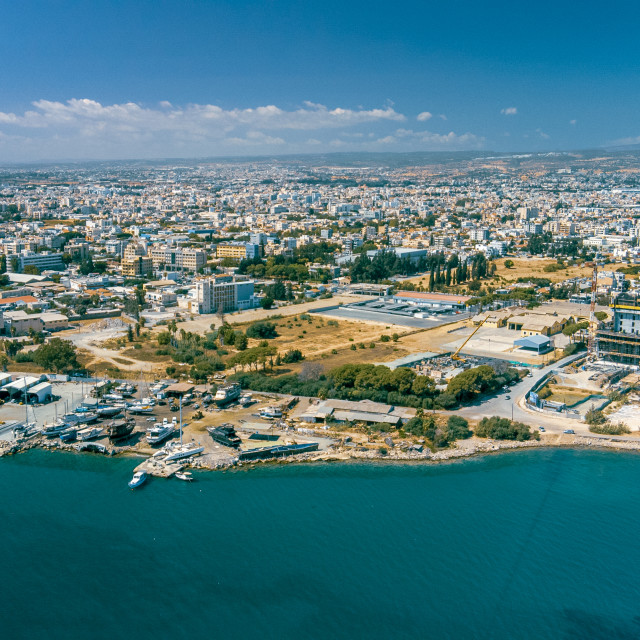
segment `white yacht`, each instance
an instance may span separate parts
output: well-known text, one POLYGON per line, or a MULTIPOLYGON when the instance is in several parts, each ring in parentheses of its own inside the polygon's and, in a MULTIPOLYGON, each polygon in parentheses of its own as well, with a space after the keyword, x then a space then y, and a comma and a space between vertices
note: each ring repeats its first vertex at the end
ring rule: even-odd
POLYGON ((129 406, 128 411, 132 414, 148 414, 152 413, 153 409, 152 405, 148 403, 136 402, 129 406))
POLYGON ((94 439, 102 436, 104 432, 104 428, 99 426, 89 427, 82 429, 77 432, 76 436, 79 441, 85 441, 94 439))
POLYGON ((149 444, 158 444, 162 442, 174 432, 175 428, 175 422, 170 422, 166 421, 162 423, 156 423, 151 427, 147 428, 146 433, 146 439, 149 444))
POLYGON ((69 427, 63 420, 59 419, 52 423, 45 424, 42 430, 43 435, 48 438, 52 438, 59 435, 69 427))
POLYGON ((168 454, 165 460, 168 461, 178 460, 201 454, 204 450, 204 446, 194 443, 188 443, 182 444, 176 443, 167 445, 165 448, 167 450, 168 454))
POLYGON ((139 471, 133 474, 132 481, 129 481, 128 486, 132 489, 136 488, 143 484, 146 481, 147 475, 145 471, 139 471))
POLYGON ((267 419, 278 419, 282 418, 282 411, 279 407, 275 406, 269 406, 260 410, 260 417, 267 419))

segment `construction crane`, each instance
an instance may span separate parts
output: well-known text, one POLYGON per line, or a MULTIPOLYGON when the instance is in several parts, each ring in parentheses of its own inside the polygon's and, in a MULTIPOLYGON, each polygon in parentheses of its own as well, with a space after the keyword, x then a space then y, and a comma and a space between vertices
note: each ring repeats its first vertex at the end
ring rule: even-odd
POLYGON ((474 330, 463 342, 456 350, 452 355, 451 359, 455 361, 464 361, 464 358, 460 357, 459 354, 460 352, 469 341, 476 333, 482 326, 486 321, 490 315, 487 315, 477 326, 474 330))
POLYGON ((596 333, 598 322, 595 313, 597 286, 598 263, 594 260, 593 265, 591 288, 591 295, 589 320, 588 349, 588 355, 592 356, 594 355, 596 340, 596 333))

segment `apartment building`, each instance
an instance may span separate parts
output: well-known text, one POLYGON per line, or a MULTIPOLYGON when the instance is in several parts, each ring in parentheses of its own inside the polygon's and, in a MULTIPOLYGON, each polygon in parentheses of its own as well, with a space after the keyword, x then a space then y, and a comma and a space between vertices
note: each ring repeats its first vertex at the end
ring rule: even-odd
POLYGON ((216 258, 230 258, 239 260, 246 259, 252 259, 261 257, 261 247, 259 244, 249 243, 219 243, 216 248, 216 258))
POLYGON ((196 284, 195 305, 198 308, 191 311, 203 314, 217 313, 221 306, 227 312, 254 307, 254 282, 246 280, 236 280, 229 277, 216 277, 198 280, 196 284))
POLYGON ((37 267, 40 272, 47 270, 63 271, 66 267, 62 259, 62 253, 55 253, 45 252, 37 253, 30 251, 23 251, 22 253, 9 255, 7 259, 7 270, 10 271, 24 272, 24 268, 29 265, 37 267), (14 265, 17 267, 15 270, 14 265))
POLYGON ((121 272, 123 277, 134 278, 147 277, 153 270, 153 262, 151 258, 147 256, 139 256, 129 257, 131 258, 123 258, 121 265, 121 272))
POLYGON ((157 269, 175 271, 175 270, 196 272, 205 266, 207 261, 207 254, 203 249, 160 247, 151 247, 148 254, 153 263, 153 267, 157 269))

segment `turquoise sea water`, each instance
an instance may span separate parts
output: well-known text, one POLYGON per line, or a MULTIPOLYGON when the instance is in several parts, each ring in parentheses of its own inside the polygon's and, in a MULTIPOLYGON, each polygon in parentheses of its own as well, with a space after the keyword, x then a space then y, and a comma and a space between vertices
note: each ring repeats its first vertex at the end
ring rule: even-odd
POLYGON ((640 638, 640 457, 632 454, 562 450, 513 452, 436 466, 339 464, 284 466, 199 474, 195 483, 153 479, 134 493, 126 487, 136 460, 35 451, 0 461, 0 638, 131 638, 137 640, 172 638, 623 638, 640 638))

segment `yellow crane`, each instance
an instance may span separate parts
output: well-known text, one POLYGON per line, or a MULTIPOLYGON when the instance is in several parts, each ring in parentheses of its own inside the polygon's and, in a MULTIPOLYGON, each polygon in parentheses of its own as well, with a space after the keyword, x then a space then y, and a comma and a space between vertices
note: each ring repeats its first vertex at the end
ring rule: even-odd
POLYGON ((459 354, 460 352, 469 341, 476 333, 482 326, 486 321, 490 315, 487 315, 477 326, 474 330, 464 341, 456 350, 452 355, 451 359, 455 361, 464 361, 464 358, 460 357, 459 354))

